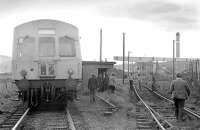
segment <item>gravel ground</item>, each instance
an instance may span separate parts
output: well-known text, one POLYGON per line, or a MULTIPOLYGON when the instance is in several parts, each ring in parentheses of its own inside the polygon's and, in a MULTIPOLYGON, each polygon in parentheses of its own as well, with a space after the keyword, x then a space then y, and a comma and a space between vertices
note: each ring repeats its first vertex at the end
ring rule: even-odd
POLYGON ((11 83, 11 80, 6 80, 0 79, 0 123, 4 121, 8 115, 9 116, 16 108, 16 106, 20 105, 22 103, 19 101, 15 100, 17 97, 16 93, 17 87, 11 83))
POLYGON ((28 115, 27 119, 24 125, 24 130, 46 130, 64 128, 68 129, 68 125, 65 111, 55 112, 44 111, 42 112, 38 112, 31 114, 33 115, 28 115))
MULTIPOLYGON (((128 116, 132 112, 134 116, 135 108, 135 106, 130 102, 130 98, 128 94, 127 88, 122 88, 124 89, 116 89, 118 90, 114 93, 116 94, 110 94, 109 92, 99 93, 98 94, 107 99, 118 107, 119 107, 119 110, 115 112, 114 112, 110 115, 105 115, 104 112, 106 111, 102 110, 108 105, 102 105, 102 101, 98 101, 98 100, 94 103, 90 103, 89 100, 89 96, 87 95, 79 95, 80 100, 79 101, 75 101, 74 104, 78 110, 80 113, 81 111, 81 115, 85 123, 87 124, 88 130, 135 130, 136 126, 136 121, 134 117, 128 116)), ((72 114, 72 119, 73 117, 73 113, 69 112, 72 114)))

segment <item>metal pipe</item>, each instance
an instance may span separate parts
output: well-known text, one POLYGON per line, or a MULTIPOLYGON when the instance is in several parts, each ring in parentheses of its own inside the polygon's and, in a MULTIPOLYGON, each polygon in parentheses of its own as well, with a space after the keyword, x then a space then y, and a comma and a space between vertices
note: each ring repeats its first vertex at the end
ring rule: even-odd
POLYGON ((74 123, 70 114, 69 110, 66 108, 66 112, 69 124, 69 128, 72 130, 76 130, 74 123))
POLYGON ((27 110, 25 112, 17 122, 15 125, 12 129, 13 130, 15 130, 20 129, 18 128, 28 113, 30 109, 31 108, 27 108, 27 110))

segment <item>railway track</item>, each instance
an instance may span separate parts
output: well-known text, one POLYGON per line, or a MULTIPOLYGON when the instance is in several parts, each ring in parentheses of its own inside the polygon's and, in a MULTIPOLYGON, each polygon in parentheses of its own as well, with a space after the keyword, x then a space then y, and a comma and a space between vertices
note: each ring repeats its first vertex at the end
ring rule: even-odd
POLYGON ((25 123, 23 125, 25 130, 26 129, 45 130, 75 130, 75 128, 73 124, 73 120, 72 120, 68 110, 66 109, 67 110, 59 111, 39 111, 32 113, 34 114, 29 115, 25 123))
POLYGON ((186 110, 185 119, 186 121, 182 123, 177 122, 175 117, 174 114, 174 109, 173 102, 167 102, 161 97, 157 95, 156 97, 152 92, 151 92, 147 89, 140 90, 136 89, 134 90, 140 95, 142 95, 143 100, 147 103, 149 108, 155 115, 164 128, 174 128, 188 130, 199 130, 194 126, 197 126, 199 121, 198 115, 191 111, 187 109, 186 110))
POLYGON ((17 107, 15 111, 10 114, 7 118, 7 119, 4 120, 0 125, 0 129, 7 130, 12 130, 10 129, 14 130, 18 129, 20 126, 21 122, 23 122, 30 109, 25 107, 21 105, 17 107))
POLYGON ((114 112, 118 110, 118 107, 113 104, 107 100, 102 97, 98 95, 95 96, 98 98, 102 101, 110 107, 108 107, 104 110, 108 110, 108 112, 114 112))
MULTIPOLYGON (((152 90, 148 87, 144 87, 147 89, 151 92, 153 93, 164 100, 170 103, 174 104, 174 101, 168 98, 157 92, 152 90)), ((184 107, 185 112, 189 113, 190 114, 198 119, 200 119, 200 113, 192 110, 190 108, 186 107, 184 107)))
POLYGON ((65 110, 61 111, 42 111, 30 112, 30 108, 27 108, 27 109, 22 106, 21 106, 17 108, 15 112, 14 112, 1 124, 0 125, 0 129, 5 130, 22 130, 20 129, 29 130, 27 129, 36 130, 49 130, 53 129, 54 130, 76 130, 75 126, 68 109, 66 108, 65 110))
POLYGON ((139 94, 139 93, 135 86, 134 87, 134 92, 136 96, 137 100, 138 98, 138 103, 136 105, 136 122, 137 122, 136 124, 137 130, 157 130, 155 129, 160 130, 158 129, 162 130, 165 130, 171 127, 172 125, 164 119, 157 113, 143 100, 139 94))

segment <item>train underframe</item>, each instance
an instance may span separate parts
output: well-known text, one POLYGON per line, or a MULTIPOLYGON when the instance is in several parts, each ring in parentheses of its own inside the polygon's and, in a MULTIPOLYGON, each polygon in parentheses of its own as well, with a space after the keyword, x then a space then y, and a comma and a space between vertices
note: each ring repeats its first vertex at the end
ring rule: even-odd
MULTIPOLYGON (((69 101, 73 101, 76 96, 76 87, 71 88, 67 87, 65 87, 66 85, 65 80, 66 82, 66 79, 44 79, 40 80, 29 80, 30 84, 30 87, 28 91, 27 97, 25 97, 26 99, 26 101, 29 107, 34 108, 43 108, 60 107, 66 107, 68 102, 69 101)), ((16 81, 16 85, 17 83, 19 81, 16 81)), ((78 80, 75 81, 78 83, 78 80)))

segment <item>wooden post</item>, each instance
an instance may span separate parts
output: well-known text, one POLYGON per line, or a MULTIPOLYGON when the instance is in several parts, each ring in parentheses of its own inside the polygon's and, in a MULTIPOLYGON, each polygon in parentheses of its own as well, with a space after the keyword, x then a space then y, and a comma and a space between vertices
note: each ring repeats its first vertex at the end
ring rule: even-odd
POLYGON ((102 29, 100 29, 100 62, 102 62, 102 29))
POLYGON ((123 33, 123 85, 124 83, 125 73, 124 75, 125 71, 124 73, 125 65, 124 63, 125 59, 125 33, 123 33))

